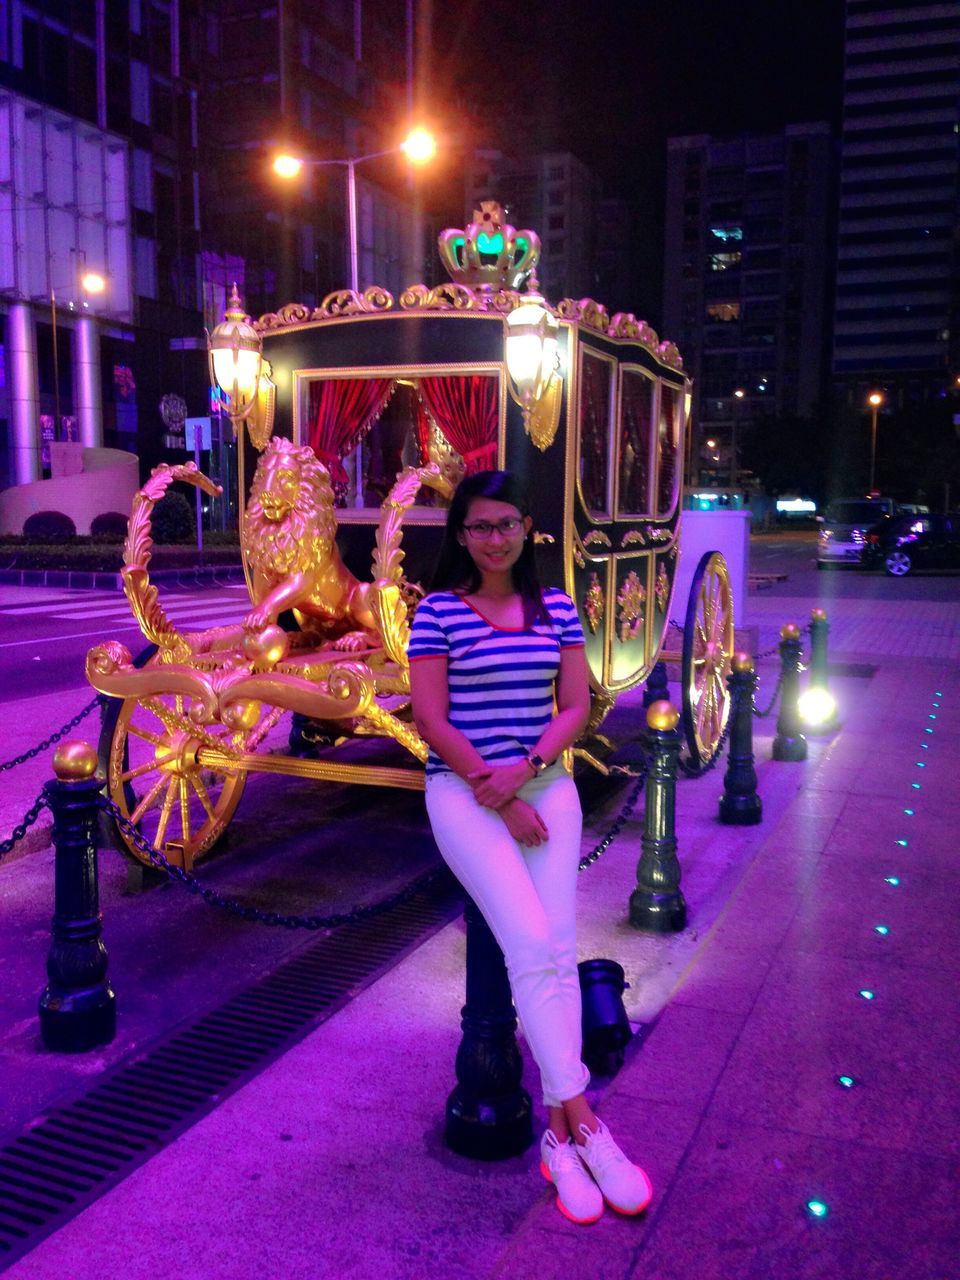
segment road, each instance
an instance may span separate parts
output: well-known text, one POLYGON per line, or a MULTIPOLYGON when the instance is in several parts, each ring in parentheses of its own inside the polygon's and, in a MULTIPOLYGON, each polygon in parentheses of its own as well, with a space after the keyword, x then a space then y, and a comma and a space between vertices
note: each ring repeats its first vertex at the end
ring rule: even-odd
POLYGON ((787 580, 775 583, 776 595, 817 598, 826 601, 839 598, 843 599, 907 601, 960 601, 960 574, 915 573, 900 579, 892 578, 881 570, 864 571, 858 567, 834 566, 819 571, 816 564, 816 531, 758 535, 751 538, 750 569, 752 573, 787 573, 787 580))

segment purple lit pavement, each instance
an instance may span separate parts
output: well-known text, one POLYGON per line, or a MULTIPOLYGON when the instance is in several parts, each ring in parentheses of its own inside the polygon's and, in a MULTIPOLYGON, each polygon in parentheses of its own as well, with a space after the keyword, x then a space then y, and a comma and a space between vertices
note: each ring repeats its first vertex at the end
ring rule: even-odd
MULTIPOLYGON (((809 761, 794 765, 770 761, 771 720, 757 721, 756 746, 765 821, 755 828, 724 828, 714 821, 721 774, 678 784, 679 850, 690 919, 686 932, 665 938, 639 934, 625 922, 641 834, 636 820, 581 879, 581 957, 614 957, 627 969, 629 1016, 655 1025, 612 1082, 598 1082, 598 1107, 622 1145, 646 1167, 656 1188, 653 1204, 639 1220, 608 1214, 594 1227, 577 1228, 560 1217, 537 1170, 537 1150, 500 1164, 476 1164, 451 1154, 442 1145, 443 1102, 452 1085, 463 977, 463 926, 448 926, 209 1115, 8 1271, 13 1280, 295 1277, 353 1280, 553 1280, 956 1280, 960 1255, 960 1060, 957 1053, 960 788, 960 630, 956 605, 926 601, 908 625, 890 618, 890 604, 839 599, 832 608, 832 661, 876 666, 834 679, 844 726, 830 738, 811 739, 809 761)), ((748 605, 763 650, 784 620, 806 621, 812 601, 763 594, 748 605)), ((583 847, 591 849, 623 798, 595 817, 583 847)), ((775 665, 762 665, 761 708, 774 684, 775 665)), ((524 1080, 535 1094, 535 1073, 528 1058, 524 1080)))

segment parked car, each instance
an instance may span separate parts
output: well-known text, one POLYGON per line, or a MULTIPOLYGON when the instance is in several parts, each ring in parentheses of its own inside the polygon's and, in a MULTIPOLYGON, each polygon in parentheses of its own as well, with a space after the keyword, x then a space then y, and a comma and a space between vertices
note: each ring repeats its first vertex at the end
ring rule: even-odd
POLYGON ((819 570, 837 564, 862 565, 867 531, 884 517, 893 517, 898 509, 892 498, 848 498, 838 499, 828 504, 823 517, 819 519, 820 526, 817 549, 817 561, 819 570))
POLYGON ((863 553, 863 563, 871 567, 883 567, 891 576, 903 576, 916 569, 947 570, 960 570, 960 512, 947 515, 907 513, 881 521, 867 531, 863 553))

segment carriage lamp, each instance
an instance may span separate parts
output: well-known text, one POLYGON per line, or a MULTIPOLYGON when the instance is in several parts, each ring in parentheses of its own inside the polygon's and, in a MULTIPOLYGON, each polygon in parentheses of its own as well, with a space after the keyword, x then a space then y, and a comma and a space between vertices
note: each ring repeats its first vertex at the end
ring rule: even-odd
POLYGON ((257 403, 263 365, 261 336, 247 320, 235 283, 232 288, 223 320, 208 336, 209 364, 211 383, 222 399, 236 435, 239 423, 249 417, 257 403))
POLYGON ((510 394, 521 409, 525 428, 536 446, 542 450, 552 443, 559 419, 561 379, 559 371, 558 337, 559 325, 556 317, 546 306, 542 297, 535 292, 526 294, 523 301, 506 316, 505 358, 510 394))

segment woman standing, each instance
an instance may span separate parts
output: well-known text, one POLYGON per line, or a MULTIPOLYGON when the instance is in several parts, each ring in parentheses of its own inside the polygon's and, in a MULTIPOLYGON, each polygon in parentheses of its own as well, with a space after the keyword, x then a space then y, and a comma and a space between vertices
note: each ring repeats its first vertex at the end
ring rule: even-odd
POLYGON ((411 689, 416 725, 429 747, 425 801, 439 851, 485 917, 503 952, 521 1028, 540 1070, 549 1123, 541 1144, 541 1172, 556 1185, 558 1207, 573 1222, 590 1223, 602 1216, 604 1200, 621 1213, 638 1214, 650 1200, 651 1186, 643 1171, 629 1162, 590 1107, 583 1092, 590 1077, 581 1060, 581 999, 577 966, 575 905, 582 818, 576 787, 558 759, 587 724, 589 700, 583 635, 572 600, 557 589, 541 590, 537 579, 530 510, 518 481, 508 472, 484 471, 461 481, 452 501, 432 591, 416 609, 409 648, 411 689))

